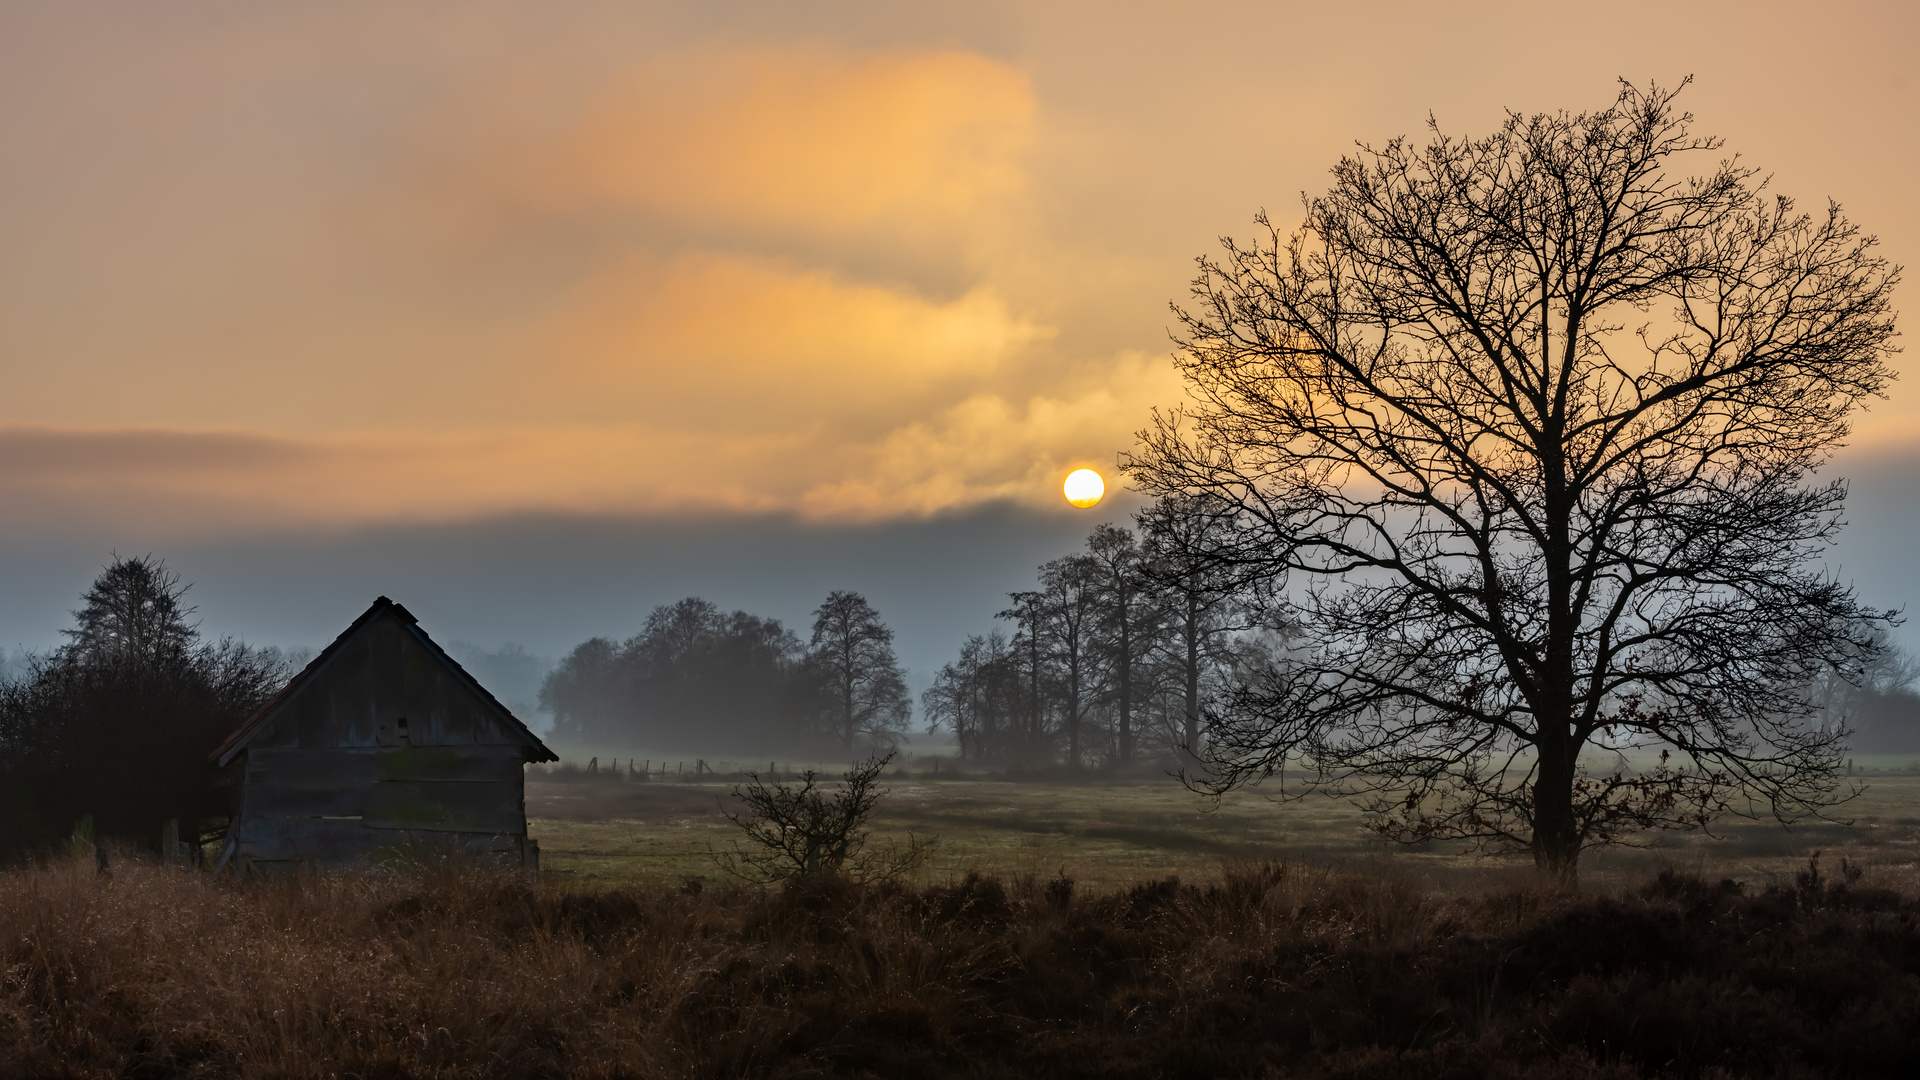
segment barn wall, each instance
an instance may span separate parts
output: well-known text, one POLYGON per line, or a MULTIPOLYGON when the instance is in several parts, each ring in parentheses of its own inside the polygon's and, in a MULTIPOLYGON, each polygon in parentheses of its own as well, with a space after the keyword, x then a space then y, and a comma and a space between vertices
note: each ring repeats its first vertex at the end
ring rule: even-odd
POLYGON ((525 836, 523 757, 519 746, 451 746, 437 747, 249 748, 244 765, 240 812, 235 826, 236 854, 258 862, 335 862, 356 860, 383 850, 425 844, 479 851, 518 852, 525 836))
POLYGON ((239 804, 231 832, 234 855, 259 864, 342 863, 413 845, 452 846, 474 851, 522 852, 526 835, 523 765, 531 753, 527 735, 431 647, 396 607, 371 618, 330 649, 322 667, 310 672, 285 700, 278 702, 248 737, 242 753, 239 804))

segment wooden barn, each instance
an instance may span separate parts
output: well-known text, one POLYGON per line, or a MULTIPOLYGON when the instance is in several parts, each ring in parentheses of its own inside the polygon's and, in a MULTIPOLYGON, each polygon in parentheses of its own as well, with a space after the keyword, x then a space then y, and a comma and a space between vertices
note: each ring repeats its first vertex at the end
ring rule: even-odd
POLYGON ((266 871, 356 863, 412 848, 454 848, 515 859, 532 868, 538 852, 525 833, 524 764, 559 760, 534 734, 431 639, 407 609, 383 596, 226 740, 213 756, 234 788, 234 810, 221 859, 266 871))

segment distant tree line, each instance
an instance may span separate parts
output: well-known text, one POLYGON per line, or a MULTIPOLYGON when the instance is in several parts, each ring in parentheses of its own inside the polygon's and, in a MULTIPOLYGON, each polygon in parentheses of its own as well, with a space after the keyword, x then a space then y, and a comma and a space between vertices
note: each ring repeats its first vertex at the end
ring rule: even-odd
POLYGON ((1034 588, 1009 593, 1010 605, 998 616, 1012 627, 966 638, 956 659, 943 666, 921 700, 929 727, 953 731, 964 757, 984 763, 1040 765, 1063 761, 1071 767, 1129 763, 1144 757, 1197 753, 1202 746, 1207 710, 1284 640, 1284 609, 1259 577, 1245 575, 1223 560, 1201 557, 1201 542, 1222 529, 1222 515, 1203 499, 1168 499, 1140 513, 1132 530, 1105 523, 1093 529, 1082 549, 1040 565, 1034 588))
POLYGON ((189 586, 156 558, 115 558, 84 595, 65 645, 44 655, 31 655, 0 684, 0 851, 41 847, 68 834, 80 817, 93 817, 98 835, 148 848, 157 847, 164 822, 175 819, 185 840, 221 829, 227 808, 208 754, 290 676, 290 663, 277 649, 256 649, 230 638, 202 641, 183 598, 189 586))
POLYGON ((1846 745, 1848 752, 1864 754, 1920 754, 1920 695, 1914 688, 1920 681, 1920 661, 1896 645, 1890 633, 1881 627, 1867 640, 1871 656, 1852 682, 1831 667, 1819 673, 1811 683, 1810 696, 1818 710, 1817 723, 1824 728, 1844 728, 1847 732, 1846 745))
POLYGON ((725 612, 707 600, 692 597, 653 609, 639 632, 624 642, 598 636, 576 646, 544 680, 538 701, 554 717, 553 738, 561 743, 643 747, 662 751, 741 752, 831 751, 847 753, 896 742, 911 721, 911 703, 892 643, 893 633, 861 594, 835 590, 816 610, 810 637, 805 641, 775 619, 740 611, 725 612))
MULTIPOLYGON (((1194 497, 1170 497, 1139 511, 1131 529, 1101 523, 1090 533, 1083 548, 1040 565, 1034 588, 1009 593, 1010 605, 997 616, 1012 626, 967 637, 922 696, 922 713, 930 731, 949 730, 964 758, 988 765, 1100 767, 1148 759, 1205 766, 1209 721, 1245 705, 1250 691, 1289 672, 1297 622, 1275 578, 1259 575, 1220 550, 1231 542, 1230 512, 1222 505, 1194 497)), ((1844 730, 1846 751, 1863 754, 1920 754, 1920 663, 1879 628, 1861 646, 1866 660, 1857 672, 1824 667, 1804 686, 1817 730, 1844 730)))

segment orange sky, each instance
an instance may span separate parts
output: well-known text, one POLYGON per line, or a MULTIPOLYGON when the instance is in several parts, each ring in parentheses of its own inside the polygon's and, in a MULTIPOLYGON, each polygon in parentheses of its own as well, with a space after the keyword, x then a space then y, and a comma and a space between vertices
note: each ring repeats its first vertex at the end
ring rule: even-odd
MULTIPOLYGON (((1908 73, 1920 36, 1915 4, 1674 4, 1374 5, 1346 14, 1322 4, 920 6, 583 3, 8 5, 0 15, 0 497, 35 514, 107 523, 129 514, 191 534, 281 522, 344 526, 545 511, 672 514, 750 509, 847 522, 923 515, 1005 499, 1057 506, 1059 476, 1082 464, 1108 471, 1152 405, 1176 401, 1165 330, 1195 256, 1265 206, 1284 218, 1352 142, 1417 132, 1430 109, 1453 132, 1486 132, 1502 110, 1604 107, 1617 75, 1670 82, 1694 73, 1686 107, 1810 207, 1833 196, 1903 264, 1920 252, 1920 83, 1908 73)), ((1862 427, 1859 443, 1883 453, 1914 453, 1920 390, 1910 378, 1862 427)))

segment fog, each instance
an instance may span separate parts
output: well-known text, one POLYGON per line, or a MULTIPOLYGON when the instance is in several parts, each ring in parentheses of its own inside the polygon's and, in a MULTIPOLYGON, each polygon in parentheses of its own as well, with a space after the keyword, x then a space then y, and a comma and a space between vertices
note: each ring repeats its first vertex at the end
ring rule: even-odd
POLYGON ((463 664, 472 661, 502 699, 530 703, 539 684, 526 673, 534 662, 555 660, 587 637, 631 637, 653 607, 689 596, 775 618, 804 635, 814 609, 832 588, 864 593, 896 632, 896 648, 916 692, 967 634, 986 630, 1012 590, 1027 587, 1036 566, 1077 546, 1098 521, 1127 521, 1131 504, 1123 497, 1089 511, 1042 512, 1001 505, 913 521, 827 527, 775 516, 666 520, 645 518, 526 516, 451 524, 176 541, 106 530, 78 537, 0 537, 0 647, 40 650, 55 646, 77 598, 113 551, 161 555, 190 582, 202 633, 293 649, 323 647, 379 594, 401 601, 463 664), (507 649, 511 663, 480 658, 507 649))

